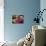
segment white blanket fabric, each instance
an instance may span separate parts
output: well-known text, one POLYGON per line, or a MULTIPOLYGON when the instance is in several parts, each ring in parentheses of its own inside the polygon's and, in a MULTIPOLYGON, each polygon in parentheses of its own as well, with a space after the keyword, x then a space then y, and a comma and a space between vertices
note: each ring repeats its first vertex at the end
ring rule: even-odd
POLYGON ((10 42, 4 42, 6 43, 2 42, 4 43, 0 46, 17 46, 16 42, 12 42, 14 41, 10 42))

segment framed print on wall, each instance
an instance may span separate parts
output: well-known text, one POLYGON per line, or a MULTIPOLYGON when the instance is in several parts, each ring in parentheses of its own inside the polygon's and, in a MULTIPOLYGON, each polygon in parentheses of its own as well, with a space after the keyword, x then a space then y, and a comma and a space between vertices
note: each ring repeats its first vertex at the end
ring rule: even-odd
POLYGON ((18 15, 13 15, 12 18, 12 24, 23 24, 24 22, 24 15, 20 15, 16 16, 18 15))

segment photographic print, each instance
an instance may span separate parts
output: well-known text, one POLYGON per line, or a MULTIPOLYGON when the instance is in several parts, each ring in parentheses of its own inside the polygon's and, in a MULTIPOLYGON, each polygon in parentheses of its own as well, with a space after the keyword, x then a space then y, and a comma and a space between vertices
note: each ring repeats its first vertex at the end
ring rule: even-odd
POLYGON ((12 24, 23 24, 24 22, 24 15, 20 15, 16 16, 18 15, 13 15, 12 18, 12 24))

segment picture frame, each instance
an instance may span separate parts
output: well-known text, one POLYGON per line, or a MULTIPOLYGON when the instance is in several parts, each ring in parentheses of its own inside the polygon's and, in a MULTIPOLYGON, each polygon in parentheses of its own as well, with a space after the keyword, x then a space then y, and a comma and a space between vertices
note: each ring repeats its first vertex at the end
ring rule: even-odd
POLYGON ((23 24, 24 22, 24 15, 13 15, 12 18, 12 24, 23 24))

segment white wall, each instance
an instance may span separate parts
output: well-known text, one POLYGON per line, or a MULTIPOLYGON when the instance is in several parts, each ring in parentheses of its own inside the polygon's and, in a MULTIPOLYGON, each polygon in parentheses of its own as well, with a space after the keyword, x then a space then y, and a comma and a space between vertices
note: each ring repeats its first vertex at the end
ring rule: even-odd
MULTIPOLYGON (((44 9, 46 9, 46 0, 40 0, 40 7, 41 11, 44 9)), ((44 11, 43 13, 43 17, 42 15, 44 21, 42 23, 42 20, 40 24, 44 26, 46 26, 46 11, 44 11)))
POLYGON ((0 42, 4 41, 4 7, 3 9, 4 5, 4 0, 0 0, 0 42))

